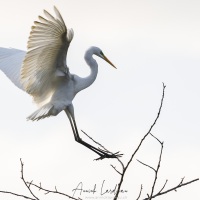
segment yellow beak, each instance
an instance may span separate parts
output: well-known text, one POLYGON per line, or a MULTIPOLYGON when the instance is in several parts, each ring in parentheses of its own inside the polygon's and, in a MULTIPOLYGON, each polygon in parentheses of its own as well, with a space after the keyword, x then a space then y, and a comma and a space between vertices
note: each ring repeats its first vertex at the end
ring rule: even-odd
POLYGON ((107 62, 112 66, 117 69, 111 61, 104 55, 103 54, 103 59, 107 62))

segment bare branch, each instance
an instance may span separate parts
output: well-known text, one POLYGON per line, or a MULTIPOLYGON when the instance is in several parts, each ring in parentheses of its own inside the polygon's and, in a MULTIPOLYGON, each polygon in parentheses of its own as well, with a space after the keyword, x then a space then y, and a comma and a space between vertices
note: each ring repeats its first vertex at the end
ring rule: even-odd
POLYGON ((82 130, 81 130, 88 138, 98 145, 102 148, 107 152, 109 152, 104 146, 95 140, 85 132, 82 130))
POLYGON ((64 196, 65 196, 71 199, 76 200, 81 200, 81 198, 79 198, 77 199, 71 196, 61 192, 57 192, 59 191, 57 189, 55 185, 55 191, 46 189, 42 187, 41 183, 40 181, 39 185, 34 184, 33 181, 29 182, 25 181, 24 174, 24 165, 22 161, 22 159, 20 159, 21 165, 21 178, 23 181, 23 182, 28 189, 31 194, 34 198, 28 197, 29 196, 22 195, 15 193, 7 191, 0 191, 0 193, 4 193, 9 194, 20 197, 31 200, 39 200, 39 198, 34 195, 31 189, 31 186, 33 186, 39 189, 39 191, 41 190, 45 192, 45 196, 46 195, 50 193, 58 194, 64 196))
POLYGON ((49 191, 46 191, 48 192, 44 193, 45 195, 49 194, 49 191))
POLYGON ((151 169, 155 172, 157 171, 152 167, 144 163, 137 159, 137 161, 145 166, 150 168, 151 169))
POLYGON ((30 185, 33 181, 33 179, 28 186, 30 189, 30 185))
MULTIPOLYGON (((102 148, 107 152, 112 153, 110 154, 114 154, 106 148, 101 144, 95 140, 85 132, 82 130, 81 130, 87 137, 102 148)), ((124 165, 120 159, 118 158, 120 157, 116 157, 116 158, 121 165, 122 167, 122 169, 124 169, 124 165)), ((122 155, 124 154, 120 154, 118 155, 122 155)), ((119 153, 118 151, 117 154, 119 153)), ((98 160, 97 158, 96 160, 98 160)))
POLYGON ((142 192, 143 187, 141 183, 140 191, 138 196, 136 200, 139 200, 140 197, 142 192))
POLYGON ((42 185, 41 187, 41 183, 40 181, 40 186, 39 190, 40 192, 42 185))
POLYGON ((25 185, 28 189, 32 196, 37 200, 39 200, 39 198, 35 196, 30 188, 31 183, 30 181, 29 186, 27 183, 24 178, 23 165, 24 167, 24 165, 21 158, 20 157, 21 167, 21 178, 23 181, 25 185))
POLYGON ((179 184, 180 186, 183 182, 185 177, 184 177, 182 178, 181 179, 181 180, 179 184))
POLYGON ((151 133, 149 134, 155 139, 161 144, 163 143, 155 136, 151 133))
MULTIPOLYGON (((123 169, 123 164, 119 158, 120 157, 124 154, 120 154, 120 152, 119 151, 115 153, 113 153, 107 149, 101 144, 95 140, 85 132, 82 130, 81 130, 87 137, 102 148, 103 148, 106 153, 110 153, 112 155, 117 156, 114 158, 118 159, 118 160, 121 164, 123 169)), ((100 157, 98 158, 94 160, 99 160, 103 159, 100 157)))
POLYGON ((162 156, 163 148, 163 143, 161 143, 154 135, 153 137, 157 139, 157 142, 158 140, 161 145, 161 149, 158 163, 157 168, 155 171, 155 176, 152 188, 151 194, 149 200, 151 200, 153 195, 156 182, 157 181, 158 173, 160 166, 162 156))
POLYGON ((115 195, 114 200, 117 200, 120 190, 123 180, 125 173, 133 159, 136 154, 140 148, 143 142, 150 133, 153 128, 156 124, 157 121, 160 116, 161 111, 163 103, 165 91, 166 86, 165 86, 163 82, 163 90, 161 100, 160 106, 156 117, 153 123, 146 134, 144 136, 140 142, 136 149, 133 153, 126 166, 124 167, 120 181, 118 185, 117 191, 115 195))
POLYGON ((31 200, 37 200, 35 198, 27 197, 29 196, 22 195, 15 193, 7 191, 0 191, 0 193, 10 194, 16 196, 20 197, 31 200))
MULTIPOLYGON (((151 200, 153 195, 156 182, 157 181, 158 173, 160 166, 162 156, 163 146, 163 142, 162 142, 156 137, 152 134, 150 132, 150 135, 160 143, 161 147, 161 148, 158 164, 156 169, 155 169, 152 167, 138 160, 136 160, 145 166, 153 170, 155 174, 154 182, 153 183, 151 193, 149 197, 147 198, 150 200, 151 200)), ((161 190, 161 192, 164 188, 167 182, 166 182, 161 190)))
POLYGON ((132 155, 131 158, 128 163, 126 167, 127 168, 131 162, 133 158, 139 149, 146 137, 148 136, 155 125, 157 121, 160 116, 161 111, 163 103, 165 91, 166 86, 165 86, 163 82, 163 91, 160 105, 158 113, 156 118, 148 131, 144 136, 136 149, 132 155))
MULTIPOLYGON (((151 167, 151 166, 144 163, 139 160, 136 160, 139 162, 143 165, 153 170, 155 174, 154 180, 152 186, 151 193, 146 195, 148 197, 142 200, 152 200, 152 199, 165 194, 172 191, 176 190, 181 187, 192 183, 199 180, 200 179, 195 179, 191 181, 184 183, 184 178, 182 178, 178 185, 170 189, 163 191, 167 184, 168 180, 166 180, 160 191, 155 194, 154 195, 154 191, 156 183, 158 176, 158 172, 160 167, 163 149, 163 142, 162 142, 156 137, 152 134, 151 133, 152 130, 156 124, 158 119, 159 119, 164 100, 165 90, 166 87, 163 82, 163 91, 159 109, 156 117, 149 129, 147 133, 144 135, 139 144, 131 156, 126 165, 117 157, 118 156, 123 155, 118 152, 117 152, 113 154, 113 153, 109 151, 102 145, 96 141, 83 131, 82 132, 90 139, 100 147, 101 147, 104 151, 116 156, 116 158, 121 165, 122 167, 122 172, 119 171, 115 166, 111 164, 111 167, 121 176, 119 182, 117 186, 117 190, 115 193, 114 200, 117 200, 120 190, 122 184, 124 179, 125 174, 130 164, 143 143, 149 134, 150 135, 160 143, 161 147, 160 154, 157 166, 156 168, 151 167)), ((33 197, 34 198, 23 195, 17 194, 12 192, 4 191, 0 191, 0 193, 5 193, 21 197, 30 200, 40 200, 33 193, 31 189, 31 187, 35 187, 44 192, 45 196, 51 193, 61 195, 74 200, 81 200, 81 198, 75 198, 71 196, 61 192, 60 193, 55 185, 55 190, 51 190, 43 188, 41 183, 39 183, 39 185, 33 183, 33 181, 29 182, 26 182, 24 178, 24 165, 22 161, 22 159, 20 159, 21 165, 21 178, 26 186, 33 197)), ((140 200, 143 188, 143 187, 141 184, 140 190, 138 196, 136 200, 140 200)))
POLYGON ((114 167, 111 163, 111 167, 119 174, 122 175, 122 173, 117 170, 116 167, 114 167))
POLYGON ((32 186, 33 186, 39 189, 40 190, 44 191, 46 196, 47 194, 51 193, 58 194, 64 196, 68 197, 68 198, 76 200, 81 200, 79 199, 81 198, 77 199, 71 196, 61 192, 58 192, 57 188, 55 186, 55 190, 52 190, 46 189, 42 187, 41 188, 41 184, 39 185, 32 183, 26 182, 28 183, 32 186))
MULTIPOLYGON (((180 183, 176 186, 163 192, 160 192, 152 196, 152 199, 158 196, 160 196, 172 191, 176 190, 181 187, 192 183, 200 180, 199 179, 198 177, 197 179, 191 180, 193 181, 188 181, 188 182, 180 184, 180 183)), ((144 198, 146 199, 142 199, 145 200, 149 200, 149 198, 144 198)))
POLYGON ((169 180, 166 180, 163 186, 159 192, 157 193, 161 193, 165 187, 168 181, 169 180))

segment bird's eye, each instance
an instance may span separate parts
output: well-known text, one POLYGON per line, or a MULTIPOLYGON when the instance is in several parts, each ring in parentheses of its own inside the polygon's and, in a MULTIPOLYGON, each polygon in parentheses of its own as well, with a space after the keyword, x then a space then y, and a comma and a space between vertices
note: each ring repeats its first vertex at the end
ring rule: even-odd
POLYGON ((103 57, 104 55, 102 51, 101 50, 100 53, 103 57))

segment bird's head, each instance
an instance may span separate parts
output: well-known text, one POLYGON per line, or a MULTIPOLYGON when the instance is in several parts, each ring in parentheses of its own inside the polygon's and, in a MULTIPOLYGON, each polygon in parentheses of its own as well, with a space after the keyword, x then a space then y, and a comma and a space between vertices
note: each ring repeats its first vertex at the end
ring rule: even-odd
POLYGON ((103 52, 100 48, 96 47, 92 46, 94 47, 92 47, 88 50, 91 50, 93 54, 101 58, 107 62, 108 63, 115 68, 116 68, 114 64, 105 56, 103 52))

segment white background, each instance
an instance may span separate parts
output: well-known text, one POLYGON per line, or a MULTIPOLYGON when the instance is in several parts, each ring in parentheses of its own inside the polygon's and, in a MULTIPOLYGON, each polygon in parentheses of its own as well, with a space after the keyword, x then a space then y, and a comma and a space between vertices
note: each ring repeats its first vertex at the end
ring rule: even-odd
MULTIPOLYGON (((156 192, 160 189, 167 178, 169 183, 166 188, 172 187, 178 184, 183 176, 188 181, 200 177, 200 77, 200 2, 196 0, 141 0, 109 0, 94 1, 90 0, 79 1, 75 0, 39 0, 15 0, 0 0, 0 47, 12 47, 25 50, 31 27, 44 8, 53 14, 53 4, 59 9, 68 27, 73 27, 75 34, 68 53, 68 62, 71 72, 85 77, 89 72, 83 58, 85 50, 92 45, 99 46, 107 57, 115 64, 118 69, 114 69, 105 62, 97 58, 99 65, 99 73, 97 79, 93 85, 76 96, 74 104, 77 123, 79 128, 85 131, 112 151, 120 151, 124 153, 123 161, 126 162, 155 119, 160 103, 162 92, 162 81, 167 85, 163 109, 159 120, 152 133, 164 142, 164 150, 156 192)), ((94 153, 75 142, 68 120, 65 114, 61 112, 58 116, 36 122, 27 122, 26 117, 37 109, 29 96, 14 86, 3 73, 0 73, 0 157, 1 161, 0 170, 0 190, 6 190, 30 196, 20 177, 20 157, 25 162, 24 175, 27 180, 37 183, 41 182, 44 187, 51 189, 56 185, 58 190, 72 195, 72 190, 82 181, 84 189, 91 189, 97 184, 96 195, 83 193, 80 197, 92 197, 103 198, 99 194, 102 183, 105 179, 105 189, 113 189, 119 180, 119 176, 109 165, 113 164, 120 168, 115 160, 92 161, 97 157, 94 153)), ((121 196, 126 199, 136 199, 141 185, 143 184, 143 198, 150 191, 153 178, 153 171, 134 161, 128 171, 122 188, 128 190, 127 194, 121 196)), ((136 158, 152 166, 156 167, 159 154, 160 146, 155 140, 150 137, 145 142, 136 158)), ((157 199, 167 200, 172 199, 200 199, 199 189, 200 183, 196 182, 157 199)), ((43 199, 65 199, 61 196, 45 195, 36 191, 37 195, 43 199)), ((7 195, 0 194, 0 199, 13 200, 21 198, 7 195)), ((108 197, 112 195, 104 195, 108 197)))

